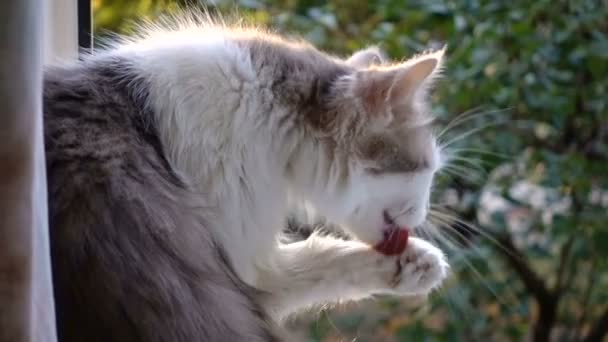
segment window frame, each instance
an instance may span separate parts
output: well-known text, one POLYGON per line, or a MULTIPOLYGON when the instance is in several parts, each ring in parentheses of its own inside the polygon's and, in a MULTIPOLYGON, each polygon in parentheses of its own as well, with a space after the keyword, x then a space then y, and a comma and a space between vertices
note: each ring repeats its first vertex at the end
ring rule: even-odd
POLYGON ((78 36, 79 56, 81 56, 83 52, 92 52, 93 48, 93 15, 92 8, 91 4, 92 0, 78 0, 77 6, 78 36))

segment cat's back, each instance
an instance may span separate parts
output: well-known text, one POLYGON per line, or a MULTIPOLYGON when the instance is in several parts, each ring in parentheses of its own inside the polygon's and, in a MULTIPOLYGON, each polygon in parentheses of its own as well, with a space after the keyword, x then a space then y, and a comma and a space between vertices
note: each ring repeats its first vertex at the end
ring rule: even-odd
POLYGON ((49 216, 53 275, 59 337, 61 341, 211 341, 229 340, 270 341, 273 337, 253 298, 253 291, 233 276, 221 251, 206 228, 204 202, 192 192, 173 169, 165 156, 154 119, 146 105, 146 83, 130 70, 125 59, 108 59, 101 62, 81 62, 71 66, 50 68, 45 71, 43 106, 49 201, 49 216))
MULTIPOLYGON (((68 184, 79 186, 126 180, 124 176, 139 168, 148 167, 166 176, 168 181, 179 183, 179 179, 173 173, 164 156, 153 118, 146 106, 145 84, 137 79, 137 75, 128 70, 127 61, 115 58, 102 61, 75 64, 62 67, 53 67, 45 70, 43 94, 44 131, 49 177, 51 181, 61 180, 61 194, 66 194, 68 184), (62 176, 70 176, 64 180, 62 176)), ((60 195, 54 193, 52 181, 50 190, 52 195, 60 195)))

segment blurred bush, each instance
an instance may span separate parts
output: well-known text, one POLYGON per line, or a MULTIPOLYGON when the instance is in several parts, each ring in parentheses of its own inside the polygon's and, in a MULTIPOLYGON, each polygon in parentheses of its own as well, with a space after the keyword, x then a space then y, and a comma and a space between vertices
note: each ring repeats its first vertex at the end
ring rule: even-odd
MULTIPOLYGON (((408 305, 408 300, 389 299, 321 313, 310 320, 300 320, 292 324, 311 340, 322 341, 463 341, 467 340, 602 341, 608 330, 608 3, 604 0, 421 1, 383 0, 374 1, 262 0, 235 1, 241 16, 287 33, 298 33, 322 49, 345 55, 370 44, 380 45, 391 57, 399 59, 448 44, 446 75, 432 99, 442 125, 451 127, 440 137, 455 156, 438 181, 432 226, 420 233, 434 239, 449 252, 455 273, 450 282, 424 305, 408 305)), ((193 1, 140 1, 94 0, 96 37, 102 37, 108 32, 130 33, 133 18, 152 18, 164 11, 172 11, 193 1)), ((234 9, 235 3, 215 0, 205 5, 225 13, 234 9)))

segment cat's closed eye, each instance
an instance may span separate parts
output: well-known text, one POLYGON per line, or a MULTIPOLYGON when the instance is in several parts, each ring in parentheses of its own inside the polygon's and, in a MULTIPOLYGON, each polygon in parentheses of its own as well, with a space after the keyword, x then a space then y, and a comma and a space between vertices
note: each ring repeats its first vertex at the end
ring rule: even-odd
POLYGON ((364 170, 368 173, 375 176, 382 175, 384 172, 385 174, 384 170, 378 167, 368 167, 364 170))
POLYGON ((370 174, 375 176, 379 176, 387 174, 404 174, 420 172, 426 170, 429 166, 427 162, 421 161, 412 161, 395 159, 390 161, 385 161, 385 165, 368 167, 364 170, 370 174))

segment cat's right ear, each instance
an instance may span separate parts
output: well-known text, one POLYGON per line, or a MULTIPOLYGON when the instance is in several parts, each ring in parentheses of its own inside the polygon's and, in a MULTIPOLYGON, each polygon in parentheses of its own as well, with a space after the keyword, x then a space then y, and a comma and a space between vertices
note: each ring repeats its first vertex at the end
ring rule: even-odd
POLYGON ((425 105, 427 92, 429 88, 440 73, 445 48, 434 52, 417 56, 402 63, 359 71, 349 80, 351 95, 357 99, 369 115, 389 123, 395 119, 401 122, 407 122, 415 124, 425 121, 425 117, 420 117, 425 111, 420 109, 425 105))
POLYGON ((383 64, 386 60, 385 56, 382 53, 379 48, 373 46, 359 51, 353 54, 350 58, 346 60, 346 63, 351 66, 357 68, 367 68, 374 65, 378 65, 383 64))

